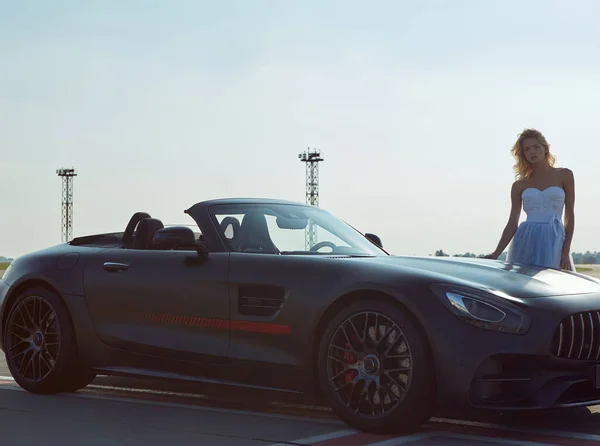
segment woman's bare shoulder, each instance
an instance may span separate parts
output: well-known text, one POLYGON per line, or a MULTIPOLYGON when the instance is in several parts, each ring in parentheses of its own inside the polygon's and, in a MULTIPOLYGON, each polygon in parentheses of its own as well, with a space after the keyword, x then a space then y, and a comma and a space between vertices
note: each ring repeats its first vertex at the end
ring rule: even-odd
POLYGON ((557 173, 564 177, 572 177, 574 176, 573 172, 570 168, 564 167, 559 167, 561 168, 556 168, 557 173))
POLYGON ((572 170, 566 167, 561 167, 557 168, 553 168, 555 173, 558 178, 557 178, 563 185, 566 184, 572 183, 574 180, 574 175, 572 170))
POLYGON ((527 186, 528 183, 526 179, 516 179, 512 184, 511 189, 513 192, 517 192, 519 193, 523 191, 527 186))

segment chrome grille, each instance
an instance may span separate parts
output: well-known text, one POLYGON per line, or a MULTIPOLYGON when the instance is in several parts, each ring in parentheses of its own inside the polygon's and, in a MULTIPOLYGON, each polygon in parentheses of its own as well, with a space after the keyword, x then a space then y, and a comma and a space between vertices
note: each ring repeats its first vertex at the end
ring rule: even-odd
POLYGON ((590 311, 592 312, 577 313, 564 318, 556 330, 552 345, 552 353, 560 358, 582 360, 591 360, 595 361, 600 360, 600 311, 590 311))

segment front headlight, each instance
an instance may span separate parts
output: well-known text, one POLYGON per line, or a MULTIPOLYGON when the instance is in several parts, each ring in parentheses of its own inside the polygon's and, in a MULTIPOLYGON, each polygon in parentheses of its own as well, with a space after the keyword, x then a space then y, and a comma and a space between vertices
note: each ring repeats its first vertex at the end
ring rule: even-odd
POLYGON ((525 311, 498 296, 483 291, 443 284, 436 284, 432 286, 432 290, 445 306, 459 318, 470 324, 483 329, 514 334, 524 334, 529 331, 531 324, 531 319, 525 311))

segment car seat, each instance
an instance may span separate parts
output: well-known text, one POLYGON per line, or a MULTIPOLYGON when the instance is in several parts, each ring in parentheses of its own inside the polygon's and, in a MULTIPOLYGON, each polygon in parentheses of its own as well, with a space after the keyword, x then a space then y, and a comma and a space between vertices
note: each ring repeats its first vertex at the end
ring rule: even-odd
POLYGON ((248 251, 268 253, 278 253, 280 252, 274 244, 270 237, 265 216, 261 213, 257 212, 249 212, 244 217, 241 224, 239 232, 239 240, 238 242, 240 251, 248 251))
POLYGON ((163 224, 160 220, 153 218, 144 218, 139 222, 135 232, 133 243, 133 249, 152 249, 152 242, 153 238, 157 231, 164 228, 163 224))

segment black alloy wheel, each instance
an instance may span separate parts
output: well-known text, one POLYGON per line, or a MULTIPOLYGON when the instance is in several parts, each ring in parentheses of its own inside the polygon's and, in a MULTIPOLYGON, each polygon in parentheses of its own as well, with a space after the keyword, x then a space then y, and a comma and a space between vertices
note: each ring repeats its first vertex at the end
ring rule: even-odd
POLYGON ((356 302, 341 310, 339 314, 331 320, 322 338, 319 353, 319 375, 321 384, 334 411, 341 419, 351 426, 364 431, 374 432, 409 431, 417 428, 431 416, 435 392, 435 375, 427 341, 418 328, 412 317, 405 315, 400 308, 377 300, 356 302))
POLYGON ((12 375, 17 383, 26 390, 35 393, 52 393, 74 391, 86 386, 95 378, 95 374, 82 368, 77 358, 77 344, 67 309, 61 299, 54 293, 44 288, 33 288, 23 292, 12 304, 5 324, 4 341, 6 362, 12 375))

